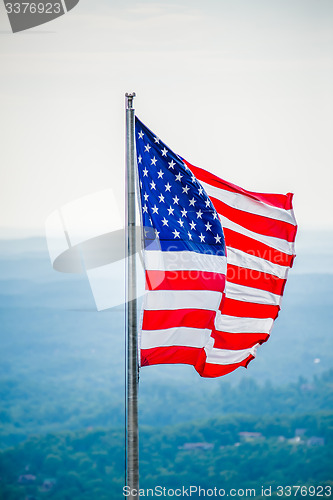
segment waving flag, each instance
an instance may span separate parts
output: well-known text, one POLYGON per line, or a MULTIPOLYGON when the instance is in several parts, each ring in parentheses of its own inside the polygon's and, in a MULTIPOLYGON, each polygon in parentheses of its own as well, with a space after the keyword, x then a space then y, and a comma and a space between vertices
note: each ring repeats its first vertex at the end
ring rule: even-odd
POLYGON ((292 209, 292 195, 278 195, 253 193, 228 183, 209 173, 188 163, 173 152, 136 117, 136 145, 145 250, 144 254, 147 293, 144 301, 140 341, 141 353, 141 366, 165 363, 184 363, 193 365, 201 376, 214 377, 226 374, 241 366, 246 366, 255 356, 258 346, 268 339, 274 320, 278 313, 288 270, 293 261, 296 224, 292 209))
POLYGON ((214 348, 207 358, 205 376, 219 376, 241 366, 246 366, 254 357, 258 346, 268 340, 274 321, 279 313, 281 301, 289 270, 292 266, 295 255, 294 241, 296 236, 297 226, 292 206, 292 195, 268 194, 251 192, 227 182, 208 172, 187 163, 208 194, 221 220, 225 237, 227 258, 226 297, 216 317, 215 328, 212 334, 214 341, 214 348), (225 350, 229 351, 228 360, 224 354, 225 350))

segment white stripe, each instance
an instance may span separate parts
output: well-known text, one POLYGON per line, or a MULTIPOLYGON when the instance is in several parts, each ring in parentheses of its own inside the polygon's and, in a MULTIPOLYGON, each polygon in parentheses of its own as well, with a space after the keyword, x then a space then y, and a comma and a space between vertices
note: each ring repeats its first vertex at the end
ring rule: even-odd
POLYGON ((240 210, 253 214, 262 216, 296 225, 296 221, 292 210, 288 210, 272 206, 260 201, 255 200, 245 194, 236 193, 201 182, 201 183, 209 197, 211 196, 221 201, 231 207, 240 210))
POLYGON ((255 318, 239 317, 230 316, 221 314, 218 310, 215 320, 215 326, 217 330, 224 332, 235 333, 269 333, 274 323, 273 319, 269 318, 259 319, 255 318))
POLYGON ((282 296, 271 293, 267 291, 255 288, 232 283, 226 281, 226 297, 239 301, 250 302, 261 304, 279 305, 282 296))
POLYGON ((214 348, 208 351, 206 361, 207 363, 225 365, 237 363, 241 362, 245 359, 250 355, 255 357, 257 349, 259 345, 257 344, 249 349, 237 350, 230 350, 218 349, 214 348))
POLYGON ((152 291, 148 291, 145 297, 145 301, 144 310, 166 310, 189 309, 217 310, 220 304, 222 296, 221 292, 205 290, 156 290, 152 291))
POLYGON ((189 251, 171 252, 157 250, 153 250, 149 251, 144 252, 145 269, 150 270, 168 271, 177 270, 202 271, 219 273, 224 274, 226 273, 226 264, 227 260, 225 256, 198 253, 189 251))
POLYGON ((223 216, 223 214, 219 214, 219 215, 223 228, 227 228, 261 242, 269 246, 287 254, 292 255, 294 254, 294 243, 280 238, 269 236, 264 235, 251 231, 236 223, 223 216))
POLYGON ((149 349, 157 347, 182 346, 199 348, 203 348, 207 343, 210 337, 211 330, 207 329, 201 329, 182 327, 173 328, 148 331, 150 330, 143 330, 141 337, 141 349, 149 349))
POLYGON ((240 267, 274 275, 280 278, 284 279, 287 277, 289 266, 282 266, 271 262, 265 259, 246 253, 241 250, 230 247, 227 247, 227 260, 228 264, 234 265, 240 267))

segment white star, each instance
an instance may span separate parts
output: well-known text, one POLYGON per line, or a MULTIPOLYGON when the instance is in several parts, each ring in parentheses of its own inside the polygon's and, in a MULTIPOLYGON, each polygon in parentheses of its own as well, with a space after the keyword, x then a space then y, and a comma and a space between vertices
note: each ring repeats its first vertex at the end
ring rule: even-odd
POLYGON ((143 175, 145 176, 148 176, 148 171, 146 167, 145 168, 143 171, 143 175))
POLYGON ((180 181, 181 183, 181 178, 183 177, 180 173, 175 177, 176 181, 180 181))
POLYGON ((170 193, 171 185, 169 183, 169 181, 165 186, 165 191, 169 191, 170 193))
POLYGON ((217 219, 218 217, 218 215, 216 211, 214 211, 213 214, 213 219, 217 219))
POLYGON ((177 204, 178 206, 179 198, 177 196, 177 194, 173 199, 174 204, 177 204))
POLYGON ((197 180, 196 179, 194 175, 192 173, 192 175, 191 179, 193 183, 197 180))
POLYGON ((189 232, 187 233, 190 240, 192 240, 192 234, 189 232))
POLYGON ((148 209, 146 203, 143 207, 143 213, 148 213, 148 209))
POLYGON ((205 203, 207 209, 210 205, 210 201, 207 199, 205 203))
POLYGON ((155 167, 157 160, 154 155, 154 158, 151 159, 151 165, 154 165, 155 167))
POLYGON ((169 167, 167 168, 171 169, 174 169, 174 165, 176 165, 176 164, 172 159, 170 163, 169 161, 169 167))
POLYGON ((168 210, 169 214, 169 215, 173 215, 175 209, 170 206, 167 210, 168 210))
POLYGON ((146 202, 147 201, 148 201, 149 196, 146 192, 143 196, 146 202))
POLYGON ((161 195, 160 193, 159 197, 159 201, 160 203, 165 201, 165 199, 162 193, 161 195))
POLYGON ((212 225, 208 222, 205 224, 206 230, 207 231, 211 231, 211 229, 212 225))
POLYGON ((220 243, 221 241, 221 236, 219 236, 218 234, 214 237, 216 241, 216 243, 220 243))
POLYGON ((159 144, 159 138, 158 137, 154 137, 154 142, 158 144, 159 144))
POLYGON ((174 230, 172 234, 174 234, 174 238, 180 238, 180 233, 176 230, 174 230))
POLYGON ((198 189, 199 195, 201 195, 203 194, 203 189, 200 185, 199 191, 198 189))
POLYGON ((152 211, 154 214, 158 214, 158 206, 157 208, 156 203, 153 208, 152 206, 152 211))
POLYGON ((160 231, 159 233, 159 230, 158 232, 156 228, 155 231, 155 237, 158 238, 159 238, 160 231))
POLYGON ((201 210, 200 211, 200 208, 198 212, 196 212, 197 218, 203 219, 202 218, 202 214, 203 214, 201 210))
POLYGON ((190 224, 191 229, 194 230, 195 230, 196 224, 196 222, 195 224, 193 220, 190 224))
POLYGON ((143 185, 141 179, 140 182, 140 187, 142 190, 143 185))
POLYGON ((181 212, 182 217, 187 217, 187 210, 186 212, 185 207, 181 212))
POLYGON ((156 185, 153 180, 150 184, 152 190, 156 190, 156 185))
POLYGON ((184 225, 184 220, 183 222, 180 218, 177 222, 179 223, 182 228, 184 225))
POLYGON ((188 185, 186 185, 186 186, 182 188, 182 192, 187 194, 189 190, 190 189, 188 185))
POLYGON ((144 149, 145 149, 145 151, 149 152, 149 151, 151 148, 152 147, 148 144, 147 144, 144 149))
POLYGON ((190 206, 194 206, 196 202, 196 199, 195 201, 194 197, 190 200, 189 201, 190 206))
POLYGON ((164 173, 161 169, 158 173, 158 178, 163 178, 164 173))
POLYGON ((164 219, 162 219, 163 226, 168 226, 168 221, 164 216, 164 219))
POLYGON ((144 139, 143 138, 144 135, 142 129, 138 134, 138 138, 140 139, 144 139))
POLYGON ((202 235, 202 232, 199 236, 200 240, 200 242, 204 242, 205 240, 205 236, 202 235))
POLYGON ((168 151, 165 147, 163 148, 165 149, 161 150, 162 156, 167 156, 168 151))
POLYGON ((138 163, 140 164, 142 161, 142 157, 140 154, 138 158, 138 163))

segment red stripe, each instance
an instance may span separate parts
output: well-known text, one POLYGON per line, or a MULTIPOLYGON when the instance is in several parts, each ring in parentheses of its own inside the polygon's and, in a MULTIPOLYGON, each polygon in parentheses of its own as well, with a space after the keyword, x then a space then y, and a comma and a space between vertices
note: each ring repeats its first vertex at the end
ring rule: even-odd
POLYGON ((245 302, 232 299, 226 297, 224 303, 220 308, 221 312, 225 315, 240 317, 263 318, 269 318, 276 319, 280 310, 280 306, 276 305, 262 304, 258 304, 250 302, 245 302))
POLYGON ((171 347, 158 347, 150 349, 141 349, 141 366, 144 366, 160 364, 178 364, 176 363, 196 365, 196 364, 202 350, 201 348, 197 348, 180 346, 173 346, 171 347))
POLYGON ((234 265, 228 264, 227 267, 227 278, 228 282, 246 286, 263 290, 279 295, 282 295, 286 281, 273 275, 255 270, 239 267, 234 265))
POLYGON ((290 266, 291 268, 295 256, 284 253, 269 246, 254 239, 229 229, 223 228, 225 238, 226 246, 227 246, 241 250, 248 254, 262 258, 276 264, 283 266, 290 266))
POLYGON ((213 328, 216 312, 207 310, 197 309, 181 309, 177 310, 144 310, 142 329, 145 330, 157 330, 178 327, 203 328, 213 328))
POLYGON ((212 336, 215 340, 214 344, 214 348, 226 349, 233 350, 238 350, 250 348, 259 343, 261 344, 267 341, 269 337, 269 333, 235 333, 223 332, 215 330, 213 331, 212 336))
POLYGON ((239 367, 244 366, 242 367, 247 367, 249 363, 254 358, 251 354, 244 360, 238 363, 222 365, 209 363, 205 363, 206 355, 204 349, 201 353, 199 360, 196 365, 195 368, 202 377, 217 377, 225 375, 233 371, 239 367))
POLYGON ((182 270, 168 271, 146 270, 146 289, 151 290, 200 290, 223 291, 225 287, 225 275, 211 272, 194 270, 188 271, 182 270))
POLYGON ((211 196, 210 198, 217 212, 232 221, 251 231, 264 235, 283 239, 289 242, 293 242, 295 239, 297 227, 289 223, 282 221, 251 213, 234 208, 211 196))
POLYGON ((224 365, 206 363, 206 354, 204 349, 199 348, 172 346, 174 347, 158 347, 150 349, 141 349, 141 367, 146 366, 160 364, 188 364, 193 365, 201 377, 218 377, 229 373, 241 366, 246 367, 254 357, 250 354, 246 359, 239 363, 224 365))
POLYGON ((287 210, 292 209, 292 205, 293 193, 288 193, 285 195, 280 194, 260 193, 248 191, 236 185, 226 181, 203 169, 194 166, 185 160, 182 161, 189 167, 198 180, 206 183, 221 189, 241 194, 260 202, 268 204, 275 207, 287 210))

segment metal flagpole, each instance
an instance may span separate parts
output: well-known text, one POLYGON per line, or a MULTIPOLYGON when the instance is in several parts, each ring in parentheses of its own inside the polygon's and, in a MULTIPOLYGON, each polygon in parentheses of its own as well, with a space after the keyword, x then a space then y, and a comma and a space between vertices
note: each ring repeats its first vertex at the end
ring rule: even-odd
POLYGON ((138 351, 137 328, 136 269, 136 239, 135 228, 136 224, 135 217, 136 212, 135 203, 135 188, 136 184, 135 171, 135 111, 133 108, 133 99, 136 93, 126 93, 126 179, 127 183, 126 196, 127 200, 126 207, 127 251, 127 294, 126 298, 127 348, 127 452, 127 457, 126 484, 131 493, 127 498, 136 500, 139 495, 139 469, 138 446, 138 351))

